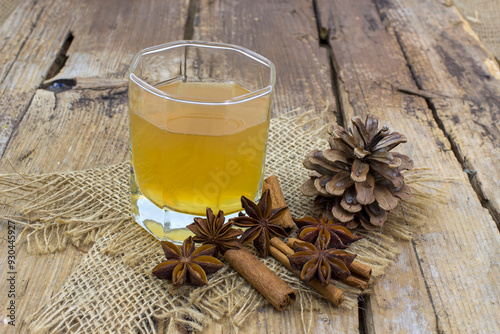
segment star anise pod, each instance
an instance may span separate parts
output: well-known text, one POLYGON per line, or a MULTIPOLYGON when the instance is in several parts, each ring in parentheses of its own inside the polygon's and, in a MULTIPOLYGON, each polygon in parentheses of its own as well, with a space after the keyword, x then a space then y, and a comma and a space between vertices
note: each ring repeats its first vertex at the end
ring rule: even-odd
POLYGON ((186 227, 195 234, 193 241, 197 243, 208 244, 216 246, 215 255, 216 257, 219 253, 223 254, 230 249, 237 249, 242 248, 238 238, 243 232, 232 228, 233 224, 231 221, 224 223, 225 220, 223 211, 219 211, 217 216, 214 215, 212 209, 207 207, 206 212, 206 219, 198 217, 194 218, 194 222, 186 227))
POLYGON ((298 239, 315 244, 318 240, 319 245, 325 245, 325 247, 330 248, 345 249, 350 244, 362 238, 360 237, 356 237, 345 227, 339 223, 324 217, 317 218, 311 217, 307 217, 300 219, 294 219, 294 221, 299 228, 297 235, 298 239))
POLYGON ((281 227, 273 223, 280 219, 286 212, 287 208, 286 206, 274 209, 271 209, 272 207, 270 191, 266 190, 262 195, 257 205, 246 197, 242 196, 241 199, 242 206, 248 216, 240 216, 232 219, 235 225, 248 228, 243 234, 240 239, 241 244, 246 244, 253 241, 253 243, 261 257, 267 257, 269 253, 270 239, 275 236, 282 238, 286 237, 287 235, 286 231, 281 227))
POLYGON ((294 254, 287 256, 293 269, 301 271, 301 279, 307 283, 316 275, 323 286, 328 285, 330 279, 344 280, 351 275, 348 268, 354 260, 357 254, 351 254, 344 251, 331 248, 321 247, 317 243, 316 245, 306 242, 294 242, 294 254))
POLYGON ((157 265, 152 271, 155 276, 162 279, 171 279, 174 285, 182 285, 187 281, 194 285, 204 285, 208 284, 206 275, 214 273, 223 267, 223 263, 212 256, 215 250, 215 246, 211 245, 206 245, 196 248, 192 237, 188 237, 184 242, 181 248, 169 241, 162 241, 161 244, 167 260, 157 265))

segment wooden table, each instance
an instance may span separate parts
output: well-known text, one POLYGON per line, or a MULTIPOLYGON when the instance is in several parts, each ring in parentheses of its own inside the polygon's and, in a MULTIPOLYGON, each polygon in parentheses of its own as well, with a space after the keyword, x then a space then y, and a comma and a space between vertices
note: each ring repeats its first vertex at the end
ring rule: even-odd
MULTIPOLYGON (((455 177, 457 181, 438 184, 450 194, 448 204, 438 205, 411 242, 401 243, 402 252, 384 276, 374 287, 374 294, 360 298, 359 309, 348 311, 330 308, 313 314, 313 333, 500 333, 499 245, 500 201, 500 133, 498 123, 500 115, 500 70, 497 62, 485 48, 449 0, 278 0, 270 1, 216 0, 142 1, 120 0, 25 0, 17 7, 0 29, 0 173, 12 172, 11 164, 20 172, 39 173, 90 168, 126 161, 128 153, 127 70, 134 54, 145 47, 183 39, 220 41, 244 46, 266 56, 276 64, 278 76, 273 115, 278 116, 294 109, 322 111, 327 108, 330 121, 347 125, 353 115, 377 114, 387 123, 407 135, 409 142, 402 149, 414 158, 416 165, 429 167, 444 177, 455 177), (57 93, 46 83, 68 79, 77 81, 74 89, 57 93)), ((86 254, 72 246, 60 253, 41 255, 28 254, 24 243, 17 247, 17 320, 15 330, 1 322, 0 333, 23 333, 27 331, 26 317, 48 301, 86 254)), ((269 306, 249 318, 239 333, 299 333, 303 332, 298 313, 291 311, 277 312, 269 306)), ((4 319, 7 305, 6 222, 1 222, 0 321, 4 319)), ((227 323, 213 323, 205 333, 233 333, 233 329, 227 323)), ((163 332, 165 324, 157 323, 158 332, 163 332)))

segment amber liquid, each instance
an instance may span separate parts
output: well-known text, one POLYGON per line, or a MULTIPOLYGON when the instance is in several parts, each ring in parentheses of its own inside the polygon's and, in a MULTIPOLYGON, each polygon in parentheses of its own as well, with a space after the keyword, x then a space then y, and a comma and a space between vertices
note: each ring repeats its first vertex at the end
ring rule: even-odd
MULTIPOLYGON (((140 192, 158 207, 195 215, 204 215, 207 206, 215 211, 221 209, 227 214, 241 210, 240 197, 244 196, 253 199, 257 196, 260 186, 265 154, 268 124, 269 97, 262 97, 238 104, 216 105, 201 105, 169 100, 131 86, 132 99, 130 116, 132 161, 136 182, 140 192)), ((171 84, 156 87, 170 95, 185 100, 220 101, 247 94, 250 92, 235 83, 202 83, 176 82, 171 84)))

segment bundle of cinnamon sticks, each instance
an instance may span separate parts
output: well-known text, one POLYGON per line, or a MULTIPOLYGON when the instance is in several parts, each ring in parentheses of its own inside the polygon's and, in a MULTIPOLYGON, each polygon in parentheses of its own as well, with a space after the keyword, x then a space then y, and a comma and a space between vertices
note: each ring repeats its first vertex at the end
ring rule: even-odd
MULTIPOLYGON (((271 247, 270 254, 284 266, 300 277, 300 272, 292 268, 288 259, 287 256, 295 254, 291 247, 295 241, 299 240, 291 237, 286 244, 278 238, 273 238, 271 241, 271 247)), ((361 290, 365 290, 368 286, 368 283, 371 276, 371 268, 355 260, 349 267, 352 275, 343 281, 343 283, 361 290)), ((331 283, 326 286, 322 286, 319 280, 314 277, 308 284, 312 287, 328 300, 338 306, 342 303, 344 296, 342 291, 331 283)))
MULTIPOLYGON (((244 248, 236 250, 229 250, 223 255, 231 266, 239 273, 267 299, 268 299, 275 308, 281 311, 294 302, 296 298, 296 292, 286 283, 254 256, 244 248)), ((278 238, 271 239, 270 254, 284 266, 295 274, 300 277, 300 272, 293 270, 287 257, 295 252, 292 249, 294 242, 299 240, 292 238, 288 238, 288 245, 278 238)), ((355 287, 361 290, 366 289, 371 275, 371 268, 355 260, 349 267, 352 275, 342 281, 347 285, 355 287)), ((319 280, 315 278, 309 281, 309 285, 312 287, 328 300, 338 306, 343 302, 344 296, 342 291, 331 283, 326 286, 322 286, 319 280)), ((287 205, 276 176, 271 176, 264 180, 263 187, 263 191, 270 189, 272 200, 272 209, 287 205)), ((288 211, 276 224, 284 228, 288 233, 292 232, 295 227, 291 214, 288 211)))

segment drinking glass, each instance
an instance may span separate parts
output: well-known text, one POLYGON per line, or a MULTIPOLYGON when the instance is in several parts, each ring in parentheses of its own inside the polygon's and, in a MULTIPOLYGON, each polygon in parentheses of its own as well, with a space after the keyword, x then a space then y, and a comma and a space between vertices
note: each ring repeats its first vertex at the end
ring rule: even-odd
POLYGON ((241 209, 240 199, 242 195, 253 200, 260 196, 265 158, 273 90, 275 81, 275 67, 269 60, 243 47, 218 43, 191 41, 178 41, 145 49, 139 52, 133 60, 129 73, 130 133, 130 177, 132 212, 135 221, 160 240, 168 240, 179 243, 192 233, 185 227, 193 222, 193 217, 205 217, 207 206, 215 212, 222 209, 226 216, 236 215, 241 209))

